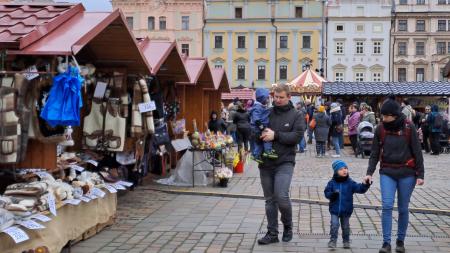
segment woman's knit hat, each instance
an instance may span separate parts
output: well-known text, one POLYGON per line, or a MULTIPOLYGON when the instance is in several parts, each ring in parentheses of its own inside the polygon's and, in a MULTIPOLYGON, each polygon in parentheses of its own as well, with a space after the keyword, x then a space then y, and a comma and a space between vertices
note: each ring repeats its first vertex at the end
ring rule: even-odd
POLYGON ((330 112, 332 113, 335 112, 340 111, 340 105, 337 103, 333 103, 331 104, 331 108, 330 112))
POLYGON ((336 173, 338 173, 336 172, 340 170, 340 169, 346 167, 344 168, 348 168, 347 164, 344 161, 340 160, 335 160, 335 162, 334 160, 332 164, 332 168, 335 174, 336 173))
POLYGON ((387 115, 400 116, 402 112, 401 111, 401 107, 399 103, 393 99, 391 98, 389 98, 385 100, 382 105, 380 111, 382 115, 387 115))
POLYGON ((319 106, 318 108, 318 112, 323 112, 321 113, 325 112, 325 107, 323 106, 319 106))

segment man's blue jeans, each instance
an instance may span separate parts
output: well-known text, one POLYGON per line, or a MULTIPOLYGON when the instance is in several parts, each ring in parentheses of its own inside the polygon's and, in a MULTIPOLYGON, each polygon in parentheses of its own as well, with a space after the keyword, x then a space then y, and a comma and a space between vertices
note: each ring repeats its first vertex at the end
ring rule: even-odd
POLYGON ((269 233, 276 235, 278 234, 278 210, 281 212, 281 220, 285 227, 290 227, 291 229, 293 225, 292 218, 292 208, 291 201, 289 197, 289 191, 294 167, 293 163, 287 162, 289 163, 284 163, 275 168, 265 169, 260 169, 260 177, 265 199, 265 209, 268 222, 267 228, 269 233))
POLYGON ((298 148, 300 152, 304 152, 306 147, 306 142, 304 136, 302 136, 299 142, 298 147, 298 148))
POLYGON ((338 216, 333 214, 331 214, 331 219, 330 236, 330 240, 333 241, 337 241, 338 235, 339 226, 341 225, 342 227, 342 234, 343 242, 349 242, 350 240, 350 223, 349 225, 350 216, 345 216, 347 217, 342 216, 338 216))
POLYGON ((340 155, 340 137, 338 136, 332 136, 332 140, 334 148, 335 148, 336 154, 336 155, 340 155))
POLYGON ((391 243, 392 219, 392 213, 394 204, 394 200, 396 192, 398 193, 397 199, 399 216, 398 219, 398 230, 397 239, 403 241, 405 240, 405 238, 409 220, 409 210, 408 208, 411 196, 416 184, 416 178, 413 176, 411 176, 399 179, 396 179, 386 175, 381 174, 380 179, 380 183, 382 199, 382 221, 383 241, 387 243, 391 243))

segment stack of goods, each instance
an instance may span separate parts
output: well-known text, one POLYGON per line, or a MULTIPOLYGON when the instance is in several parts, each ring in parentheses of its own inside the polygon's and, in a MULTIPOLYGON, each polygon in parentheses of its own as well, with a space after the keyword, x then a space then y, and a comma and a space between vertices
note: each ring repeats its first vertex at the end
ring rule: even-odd
POLYGON ((0 196, 0 231, 1 231, 13 225, 14 223, 14 215, 10 212, 5 209, 6 205, 12 204, 9 198, 7 198, 0 196))
POLYGON ((20 183, 9 185, 6 190, 4 194, 5 205, 5 209, 11 212, 15 215, 21 217, 26 217, 31 215, 36 212, 45 210, 48 208, 47 197, 49 187, 48 183, 44 182, 33 182, 31 183, 20 183))
POLYGON ((198 131, 194 132, 191 136, 191 143, 194 148, 197 148, 202 150, 205 149, 213 149, 220 150, 225 148, 233 144, 233 140, 232 136, 223 134, 220 132, 216 133, 218 134, 212 134, 209 130, 204 134, 200 134, 198 131))

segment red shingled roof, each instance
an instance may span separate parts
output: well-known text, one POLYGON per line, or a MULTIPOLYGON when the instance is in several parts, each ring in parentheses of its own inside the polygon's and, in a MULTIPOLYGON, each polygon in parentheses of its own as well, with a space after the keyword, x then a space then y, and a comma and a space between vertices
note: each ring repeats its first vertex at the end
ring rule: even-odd
POLYGON ((245 89, 231 89, 231 92, 229 93, 222 93, 221 99, 224 100, 232 100, 237 97, 238 98, 241 100, 255 99, 254 98, 254 90, 247 88, 243 88, 245 89))
POLYGON ((22 49, 40 39, 58 27, 76 14, 85 11, 84 7, 80 4, 75 5, 71 4, 57 4, 53 5, 45 4, 29 4, 25 5, 19 4, 0 4, 0 47, 14 49, 22 49))

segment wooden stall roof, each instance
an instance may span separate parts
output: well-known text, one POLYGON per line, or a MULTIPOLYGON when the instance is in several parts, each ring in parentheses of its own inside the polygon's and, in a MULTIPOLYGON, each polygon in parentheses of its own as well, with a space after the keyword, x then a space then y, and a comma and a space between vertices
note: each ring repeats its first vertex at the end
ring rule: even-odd
POLYGON ((178 82, 178 84, 193 85, 201 85, 206 89, 210 88, 214 89, 214 83, 212 73, 209 67, 208 63, 207 58, 201 57, 191 57, 187 58, 183 58, 185 67, 189 76, 189 82, 178 82))
POLYGON ((139 45, 151 67, 151 72, 153 75, 157 75, 161 77, 175 77, 177 82, 189 82, 189 78, 181 56, 177 49, 176 42, 158 42, 152 41, 147 37, 144 39, 139 41, 139 45))
MULTIPOLYGON (((83 53, 96 64, 108 63, 109 65, 126 66, 130 74, 134 72, 149 75, 151 68, 137 44, 136 40, 126 24, 125 17, 119 9, 112 12, 85 12, 81 5, 77 5, 68 12, 64 12, 59 19, 51 20, 46 25, 53 28, 52 30, 43 32, 44 35, 31 42, 27 40, 24 47, 20 49, 20 42, 21 38, 28 38, 28 34, 17 38, 18 42, 17 47, 8 51, 8 54, 25 55, 75 55, 83 53)), ((39 30, 46 30, 39 25, 36 25, 35 29, 39 30)), ((22 9, 26 9, 28 5, 23 5, 22 9)), ((49 5, 55 8, 60 5, 49 5)), ((34 30, 30 30, 30 34, 34 34, 34 30)), ((24 20, 30 17, 23 16, 24 20)))
POLYGON ((215 88, 215 90, 218 90, 222 92, 229 92, 231 91, 225 70, 222 68, 214 68, 212 69, 211 70, 212 74, 215 88))

